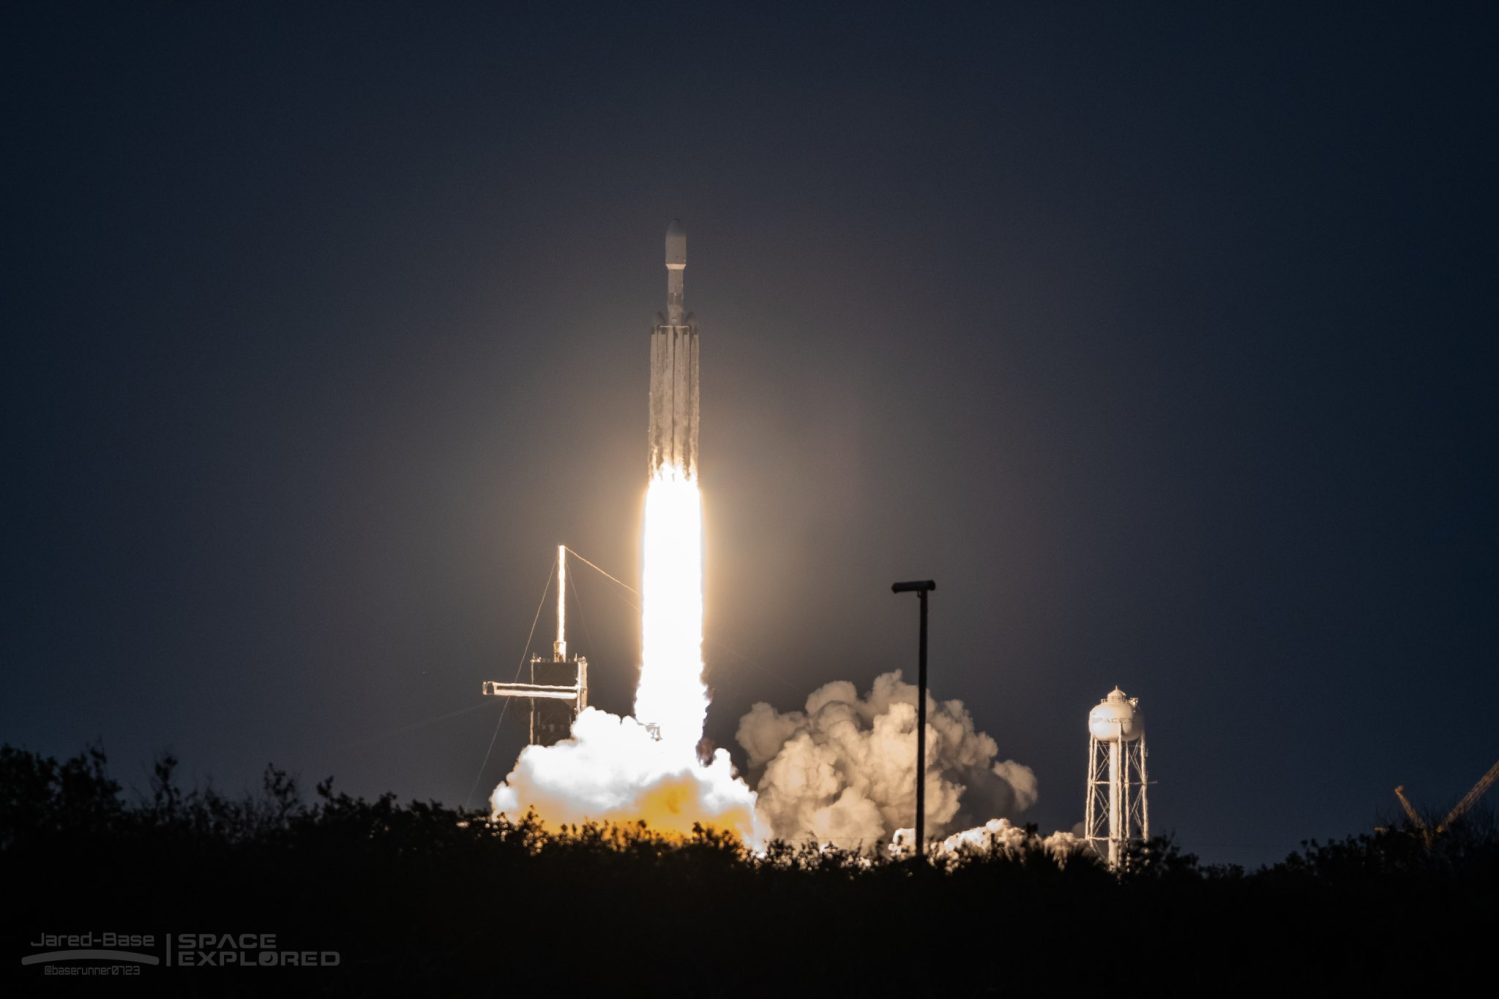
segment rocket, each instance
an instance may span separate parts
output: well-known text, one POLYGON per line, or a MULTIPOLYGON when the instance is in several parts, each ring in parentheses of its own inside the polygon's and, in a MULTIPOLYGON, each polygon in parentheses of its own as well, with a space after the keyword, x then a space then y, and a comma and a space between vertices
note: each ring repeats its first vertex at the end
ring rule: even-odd
POLYGON ((667 230, 665 241, 665 260, 667 272, 667 311, 652 331, 649 415, 649 471, 652 478, 663 476, 697 480, 699 394, 698 381, 698 332, 685 311, 683 286, 686 261, 686 235, 679 221, 673 220, 667 230))

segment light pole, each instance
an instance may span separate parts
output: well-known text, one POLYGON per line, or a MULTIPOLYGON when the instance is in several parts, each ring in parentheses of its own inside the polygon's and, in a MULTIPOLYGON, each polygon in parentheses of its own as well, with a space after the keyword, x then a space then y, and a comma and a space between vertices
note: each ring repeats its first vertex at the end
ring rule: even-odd
POLYGON ((928 593, 935 590, 935 582, 931 580, 896 582, 891 587, 893 593, 917 592, 920 603, 920 627, 919 650, 917 750, 916 771, 916 802, 915 833, 917 856, 925 860, 924 788, 927 669, 928 593))

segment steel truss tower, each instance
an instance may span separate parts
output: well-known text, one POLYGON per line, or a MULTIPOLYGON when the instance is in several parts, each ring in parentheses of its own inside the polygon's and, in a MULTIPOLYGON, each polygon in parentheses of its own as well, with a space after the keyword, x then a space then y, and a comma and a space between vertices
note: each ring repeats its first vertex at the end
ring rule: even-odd
POLYGON ((1086 844, 1104 857, 1111 868, 1118 868, 1128 842, 1147 842, 1149 835, 1145 729, 1137 698, 1129 698, 1117 686, 1089 714, 1090 745, 1085 807, 1084 836, 1086 844))

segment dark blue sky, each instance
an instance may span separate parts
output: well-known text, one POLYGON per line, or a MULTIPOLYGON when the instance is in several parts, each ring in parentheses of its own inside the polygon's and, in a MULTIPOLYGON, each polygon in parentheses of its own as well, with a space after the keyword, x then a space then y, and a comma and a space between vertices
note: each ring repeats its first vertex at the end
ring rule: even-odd
MULTIPOLYGON (((513 672, 557 541, 632 578, 644 475, 648 330, 665 299, 660 236, 673 215, 689 229, 688 303, 701 323, 712 735, 725 745, 753 700, 794 708, 819 684, 912 666, 916 609, 888 593, 894 578, 934 577, 932 676, 936 695, 963 699, 1006 756, 1036 768, 1045 830, 1080 819, 1088 708, 1116 682, 1141 697, 1151 728, 1154 822, 1204 858, 1256 863, 1390 815, 1396 782, 1429 806, 1451 803, 1495 759, 1496 457, 1496 21, 1486 4, 953 6, 209 4, 9 4, 0 18, 5 111, 4 613, 0 740, 59 755, 100 739, 123 780, 142 788, 151 754, 170 746, 191 774, 237 791, 269 761, 358 792, 464 800, 495 725, 478 683, 513 672)), ((582 576, 573 641, 592 660, 596 704, 628 709, 639 633, 633 612, 597 577, 582 576)), ((503 777, 523 733, 508 720, 480 787, 503 777)))

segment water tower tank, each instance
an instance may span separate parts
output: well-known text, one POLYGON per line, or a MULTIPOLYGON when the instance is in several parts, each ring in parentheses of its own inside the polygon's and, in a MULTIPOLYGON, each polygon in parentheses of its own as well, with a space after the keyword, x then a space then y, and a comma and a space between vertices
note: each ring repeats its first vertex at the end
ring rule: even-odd
POLYGON ((1139 739, 1144 733, 1143 716, 1137 706, 1137 699, 1127 697, 1117 686, 1089 712, 1089 730, 1093 737, 1101 742, 1112 742, 1117 741, 1132 742, 1139 739))

